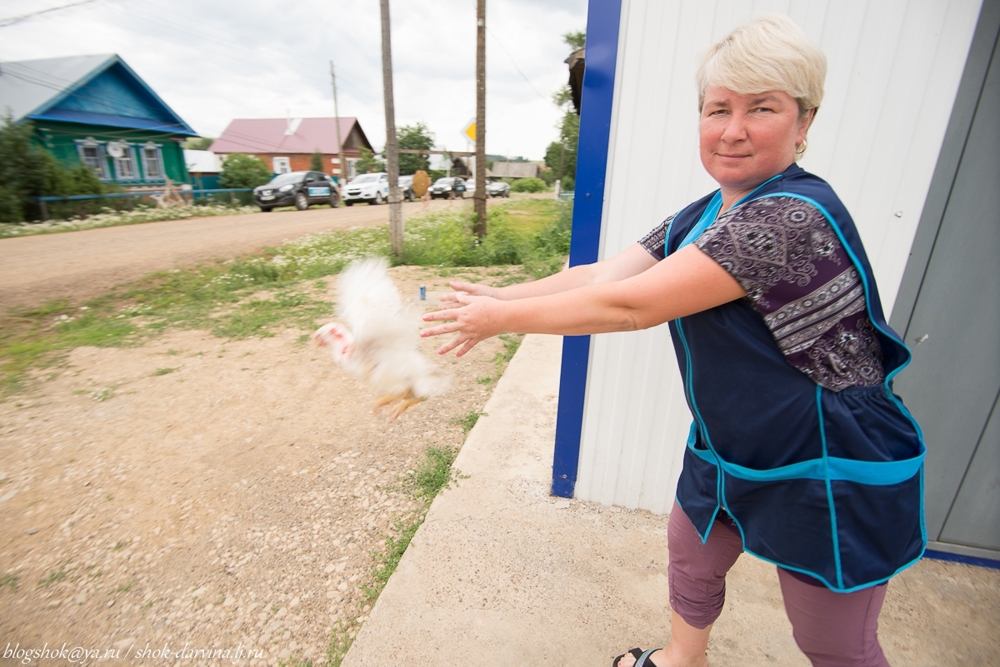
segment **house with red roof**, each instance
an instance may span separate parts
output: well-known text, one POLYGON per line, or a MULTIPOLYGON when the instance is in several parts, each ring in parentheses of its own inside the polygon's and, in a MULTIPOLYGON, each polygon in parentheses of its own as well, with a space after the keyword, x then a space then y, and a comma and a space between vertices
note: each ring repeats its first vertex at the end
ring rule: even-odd
POLYGON ((339 135, 342 142, 348 180, 356 175, 355 165, 361 157, 361 149, 373 150, 357 119, 352 117, 335 118, 239 119, 232 120, 220 137, 213 142, 209 150, 223 157, 233 153, 242 153, 260 158, 277 174, 311 169, 312 154, 319 152, 323 158, 323 172, 333 176, 340 176, 337 124, 339 120, 339 135))

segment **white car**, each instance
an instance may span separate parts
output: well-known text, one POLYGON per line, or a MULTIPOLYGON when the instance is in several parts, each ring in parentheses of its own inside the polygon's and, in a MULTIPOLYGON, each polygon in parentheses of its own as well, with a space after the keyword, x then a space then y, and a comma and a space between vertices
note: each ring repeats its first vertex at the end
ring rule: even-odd
POLYGON ((389 185, 388 174, 383 172, 358 175, 343 188, 343 201, 345 205, 350 206, 357 202, 366 202, 373 205, 383 204, 388 198, 389 185))

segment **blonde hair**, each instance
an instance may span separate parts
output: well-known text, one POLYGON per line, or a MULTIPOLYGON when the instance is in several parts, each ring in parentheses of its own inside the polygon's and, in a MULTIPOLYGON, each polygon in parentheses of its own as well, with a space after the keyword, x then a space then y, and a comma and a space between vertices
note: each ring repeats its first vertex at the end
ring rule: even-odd
POLYGON ((706 90, 710 85, 721 86, 739 94, 751 94, 774 90, 785 92, 798 102, 800 116, 818 108, 823 97, 826 68, 826 56, 789 17, 779 14, 769 14, 739 26, 726 37, 708 49, 703 56, 696 75, 699 97, 699 112, 703 107, 706 90))

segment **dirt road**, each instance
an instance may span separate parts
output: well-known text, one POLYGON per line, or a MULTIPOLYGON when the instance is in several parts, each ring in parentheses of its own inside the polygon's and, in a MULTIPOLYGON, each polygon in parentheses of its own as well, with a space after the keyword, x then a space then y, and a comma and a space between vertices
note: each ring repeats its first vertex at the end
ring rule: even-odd
MULTIPOLYGON (((34 306, 59 297, 79 301, 103 294, 112 286, 135 279, 154 271, 193 265, 216 258, 228 258, 319 232, 362 226, 388 224, 389 206, 359 205, 335 209, 314 207, 306 211, 289 211, 191 219, 45 235, 0 239, 0 312, 12 306, 34 306)), ((429 210, 471 205, 471 201, 455 202, 441 200, 430 203, 426 209, 418 202, 404 204, 404 218, 429 210)))

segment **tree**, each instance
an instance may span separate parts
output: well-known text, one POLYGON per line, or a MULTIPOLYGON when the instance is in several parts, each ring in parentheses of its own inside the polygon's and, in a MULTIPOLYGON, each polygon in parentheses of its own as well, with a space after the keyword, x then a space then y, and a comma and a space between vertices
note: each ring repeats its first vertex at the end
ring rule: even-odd
POLYGON ((183 148, 190 150, 208 150, 211 145, 216 139, 209 137, 189 137, 184 141, 183 148))
MULTIPOLYGON (((434 138, 424 123, 419 122, 413 125, 405 125, 397 129, 397 141, 399 149, 432 149, 434 144, 434 138)), ((427 157, 422 155, 400 153, 399 158, 399 174, 404 175, 414 174, 418 170, 422 169, 427 170, 427 157)))
POLYGON ((533 193, 544 192, 547 188, 546 184, 542 179, 534 177, 516 179, 511 186, 511 192, 520 192, 533 193))
POLYGON ((251 188, 265 184, 271 180, 272 173, 261 159, 240 153, 234 153, 225 158, 219 183, 222 188, 251 188))
POLYGON ((563 41, 575 51, 581 48, 584 48, 586 39, 586 33, 582 31, 575 32, 568 32, 563 35, 563 41))
POLYGON ((101 194, 107 189, 89 168, 83 165, 78 165, 68 169, 60 164, 49 151, 35 143, 33 125, 29 122, 15 124, 8 116, 0 129, 0 222, 17 222, 40 219, 42 210, 35 198, 45 196, 66 196, 78 194, 101 194))
POLYGON ((372 151, 362 147, 360 150, 361 157, 356 164, 357 173, 359 174, 385 171, 385 164, 383 160, 378 159, 372 151))
POLYGON ((576 171, 577 149, 579 134, 579 117, 570 109, 564 109, 564 115, 559 127, 560 134, 558 140, 549 144, 545 156, 545 164, 555 172, 557 180, 575 176, 576 171))
POLYGON ((318 150, 311 155, 311 160, 309 169, 312 171, 324 172, 323 163, 323 158, 322 154, 318 150))

